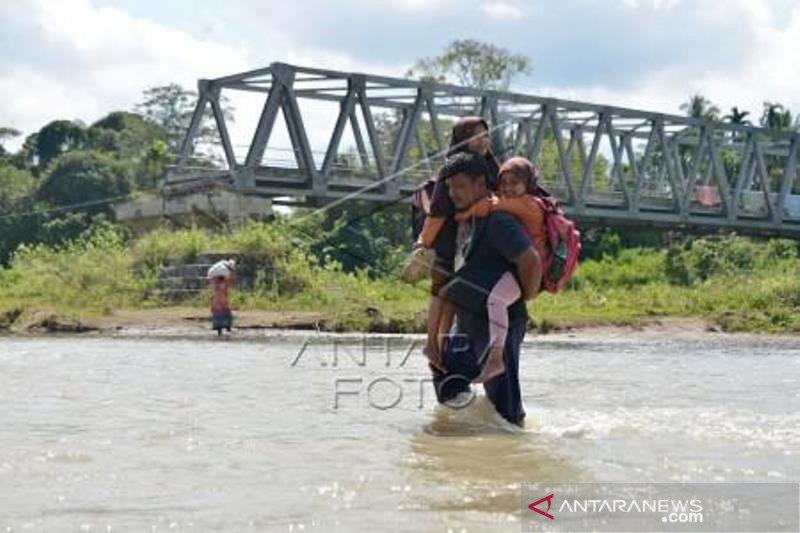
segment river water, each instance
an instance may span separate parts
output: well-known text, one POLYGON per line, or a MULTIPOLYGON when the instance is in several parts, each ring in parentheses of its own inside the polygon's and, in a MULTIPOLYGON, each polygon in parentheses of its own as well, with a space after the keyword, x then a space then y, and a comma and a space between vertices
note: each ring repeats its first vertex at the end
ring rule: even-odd
POLYGON ((289 334, 243 340, 220 341, 191 338, 0 337, 0 531, 314 531, 520 531, 521 482, 784 482, 800 480, 800 341, 714 336, 704 340, 648 339, 622 336, 574 339, 540 337, 524 343, 520 370, 529 420, 525 430, 515 430, 499 419, 482 395, 458 410, 436 406, 420 349, 402 337, 345 337, 289 334))

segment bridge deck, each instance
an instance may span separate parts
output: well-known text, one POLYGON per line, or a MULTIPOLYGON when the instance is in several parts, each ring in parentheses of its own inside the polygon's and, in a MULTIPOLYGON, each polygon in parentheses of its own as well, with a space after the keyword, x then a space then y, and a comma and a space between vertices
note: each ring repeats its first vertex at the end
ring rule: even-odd
POLYGON ((711 230, 723 228, 750 233, 764 233, 796 237, 800 235, 800 173, 798 162, 798 133, 696 119, 688 117, 499 91, 487 91, 450 85, 273 63, 269 67, 198 83, 200 97, 177 162, 165 183, 165 192, 182 183, 211 178, 222 181, 241 193, 317 205, 347 197, 380 202, 406 201, 411 191, 441 163, 452 121, 463 114, 481 114, 490 122, 493 148, 501 159, 517 153, 528 157, 543 169, 545 181, 573 216, 588 223, 619 223, 667 226, 689 226, 711 230), (232 90, 263 94, 263 106, 246 155, 236 155, 219 99, 232 90), (189 162, 198 145, 198 129, 209 111, 218 132, 224 167, 198 171, 189 162), (303 108, 307 102, 331 102, 339 105, 336 120, 323 145, 314 147, 306 125, 314 120, 303 108), (270 142, 279 116, 283 116, 291 148, 275 148, 270 142), (344 131, 351 131, 354 145, 343 146, 344 131), (278 150, 283 154, 280 159, 270 156, 278 150))

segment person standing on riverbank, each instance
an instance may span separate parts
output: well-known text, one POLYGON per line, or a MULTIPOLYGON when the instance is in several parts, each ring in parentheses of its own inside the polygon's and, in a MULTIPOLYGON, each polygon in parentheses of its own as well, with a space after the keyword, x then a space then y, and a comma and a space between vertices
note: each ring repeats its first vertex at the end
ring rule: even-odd
POLYGON ((212 329, 217 331, 219 337, 222 333, 223 329, 230 333, 233 323, 233 315, 229 303, 228 292, 235 282, 235 262, 232 260, 227 260, 214 265, 209 270, 208 276, 212 284, 211 308, 212 318, 212 329))

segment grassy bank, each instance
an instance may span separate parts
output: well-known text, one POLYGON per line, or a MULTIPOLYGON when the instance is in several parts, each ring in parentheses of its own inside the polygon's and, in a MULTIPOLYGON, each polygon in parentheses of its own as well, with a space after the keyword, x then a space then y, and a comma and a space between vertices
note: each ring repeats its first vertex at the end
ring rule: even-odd
MULTIPOLYGON (((81 238, 59 247, 37 246, 19 248, 8 266, 0 271, 0 328, 22 328, 51 316, 69 320, 112 315, 120 310, 158 308, 173 305, 162 298, 157 286, 157 270, 167 257, 177 256, 188 261, 203 251, 235 253, 242 258, 241 265, 255 274, 253 287, 233 293, 233 305, 240 310, 317 311, 324 317, 323 326, 333 330, 390 331, 422 331, 428 285, 407 286, 391 275, 369 276, 366 271, 344 272, 339 262, 321 261, 311 250, 309 239, 285 220, 267 224, 254 223, 227 234, 210 234, 201 230, 159 231, 134 239, 110 225, 101 225, 81 238)), ((696 317, 715 322, 725 331, 800 332, 800 262, 795 241, 755 242, 736 236, 687 240, 666 250, 637 248, 582 263, 571 287, 559 295, 544 294, 529 305, 534 327, 542 331, 561 328, 611 324, 638 324, 661 316, 696 317)), ((209 293, 201 290, 180 305, 206 308, 209 293)))
MULTIPOLYGON (((306 236, 283 221, 267 224, 252 224, 226 234, 213 234, 197 229, 178 231, 159 230, 136 239, 129 238, 112 225, 101 225, 88 235, 59 247, 39 245, 19 248, 6 269, 0 269, 0 330, 16 325, 20 329, 54 317, 68 324, 87 318, 111 316, 119 310, 160 308, 176 304, 165 299, 157 284, 159 267, 169 257, 191 263, 200 252, 217 251, 236 254, 240 259, 240 269, 249 269, 254 275, 254 286, 248 290, 234 290, 231 304, 237 309, 276 311, 315 311, 325 316, 324 327, 334 330, 415 331, 422 329, 426 289, 423 285, 411 287, 390 278, 370 278, 365 271, 345 273, 339 264, 332 262, 322 265, 310 252, 311 244, 306 236)), ((199 291, 180 303, 181 307, 208 307, 209 291, 199 291)))

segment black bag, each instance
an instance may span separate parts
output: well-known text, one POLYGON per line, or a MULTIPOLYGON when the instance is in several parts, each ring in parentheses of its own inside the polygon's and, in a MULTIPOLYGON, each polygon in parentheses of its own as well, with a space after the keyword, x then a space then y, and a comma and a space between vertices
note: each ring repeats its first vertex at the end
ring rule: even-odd
POLYGON ((412 235, 414 242, 418 239, 423 227, 425 219, 430 213, 430 207, 433 194, 437 182, 435 177, 431 177, 416 188, 413 194, 411 204, 411 213, 412 235))

